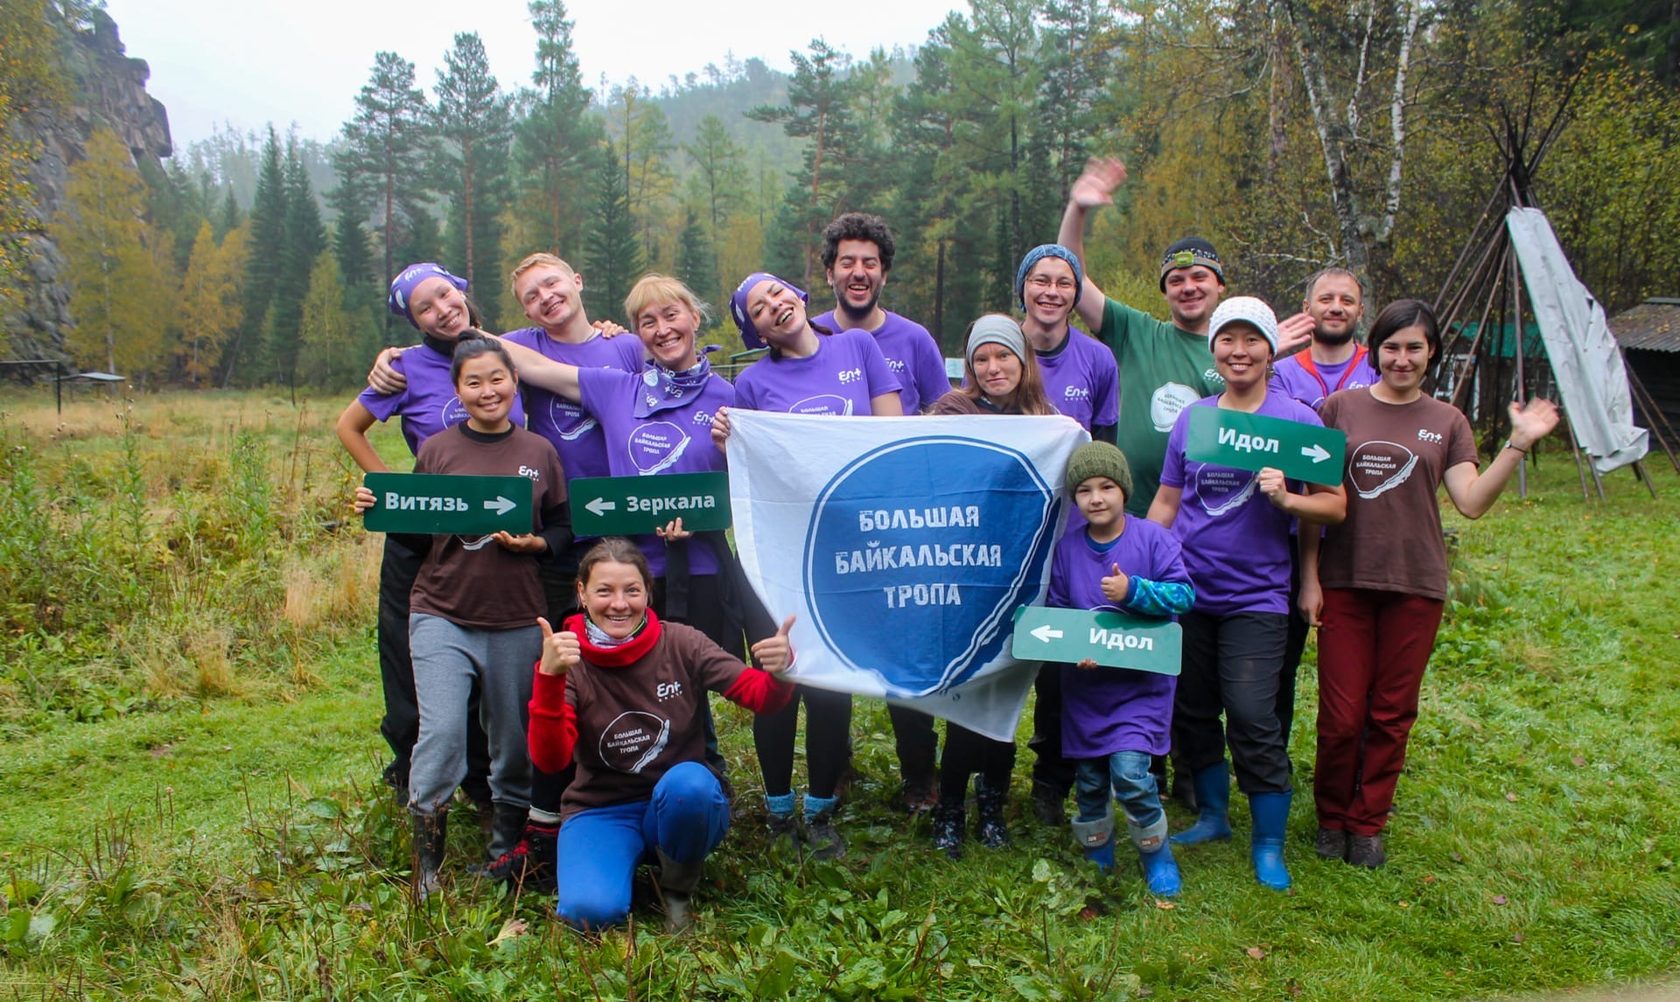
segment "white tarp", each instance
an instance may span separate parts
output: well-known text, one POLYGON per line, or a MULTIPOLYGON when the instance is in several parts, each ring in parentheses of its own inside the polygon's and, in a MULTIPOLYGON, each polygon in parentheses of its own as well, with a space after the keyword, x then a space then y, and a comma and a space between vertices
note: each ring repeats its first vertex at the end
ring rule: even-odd
POLYGON ((1648 432, 1633 425, 1630 390, 1621 353, 1608 327, 1604 308, 1574 274, 1543 211, 1519 207, 1508 212, 1507 225, 1548 355, 1576 440, 1601 475, 1644 458, 1648 448, 1648 432))
POLYGON ((728 457, 733 527, 746 577, 776 622, 797 613, 791 639, 797 656, 790 676, 815 687, 894 699, 1000 740, 1011 740, 1037 665, 1015 662, 1009 643, 1016 608, 1043 600, 1052 549, 1066 518, 1061 481, 1068 456, 1090 436, 1068 418, 999 416, 848 418, 732 410, 728 457))

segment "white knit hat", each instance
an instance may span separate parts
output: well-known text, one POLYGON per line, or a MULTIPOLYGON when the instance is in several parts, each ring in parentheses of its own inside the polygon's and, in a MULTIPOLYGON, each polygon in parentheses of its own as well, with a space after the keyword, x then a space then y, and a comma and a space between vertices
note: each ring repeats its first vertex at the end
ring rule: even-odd
POLYGON ((1255 297, 1239 296, 1224 300, 1217 306, 1210 319, 1208 337, 1210 346, 1222 327, 1233 322, 1244 322, 1256 328, 1268 342, 1275 356, 1279 347, 1277 320, 1273 310, 1263 301, 1255 297))

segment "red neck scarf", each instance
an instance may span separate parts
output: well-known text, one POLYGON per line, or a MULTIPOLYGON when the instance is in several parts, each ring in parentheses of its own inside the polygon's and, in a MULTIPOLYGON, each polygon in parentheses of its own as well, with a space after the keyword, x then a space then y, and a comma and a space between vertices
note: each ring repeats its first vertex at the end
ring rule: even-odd
POLYGON ((594 665, 605 667, 624 667, 639 660, 648 653, 657 642, 662 632, 661 623, 651 607, 646 610, 646 623, 637 635, 617 646, 604 648, 590 642, 583 614, 575 614, 566 620, 565 628, 577 635, 583 659, 594 665))

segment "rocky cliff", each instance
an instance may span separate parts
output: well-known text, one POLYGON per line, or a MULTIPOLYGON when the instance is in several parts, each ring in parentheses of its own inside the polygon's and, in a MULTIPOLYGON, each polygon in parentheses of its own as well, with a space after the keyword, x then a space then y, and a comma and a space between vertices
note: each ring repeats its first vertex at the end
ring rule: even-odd
MULTIPOLYGON (((104 11, 93 9, 83 25, 55 24, 66 42, 58 47, 64 61, 63 75, 71 84, 67 106, 32 113, 12 123, 12 128, 35 154, 30 176, 37 220, 50 220, 63 203, 70 165, 82 158, 88 137, 100 124, 113 130, 127 145, 136 161, 149 160, 155 165, 173 152, 165 107, 145 91, 150 69, 144 60, 127 56, 116 25, 104 11)), ((67 358, 63 350, 65 328, 70 322, 69 289, 63 278, 64 259, 55 243, 42 231, 27 240, 27 267, 21 311, 5 318, 4 328, 9 340, 8 358, 67 358)))

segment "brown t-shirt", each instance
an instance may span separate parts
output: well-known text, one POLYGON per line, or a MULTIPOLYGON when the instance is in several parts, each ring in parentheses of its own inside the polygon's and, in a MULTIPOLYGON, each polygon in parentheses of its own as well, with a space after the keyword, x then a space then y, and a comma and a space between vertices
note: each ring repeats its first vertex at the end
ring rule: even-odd
MULTIPOLYGON (((460 626, 483 629, 506 629, 531 626, 547 609, 538 573, 538 556, 509 552, 488 536, 436 535, 411 592, 411 611, 440 616, 460 626)), ((559 459, 552 445, 540 436, 517 427, 502 435, 488 436, 460 424, 428 438, 416 456, 415 472, 469 475, 522 475, 532 480, 533 532, 543 529, 546 519, 564 518, 565 486, 559 459)))
POLYGON ((1325 425, 1346 432, 1348 514, 1343 524, 1326 527, 1318 574, 1323 588, 1390 590, 1444 601, 1447 593, 1448 571, 1437 491, 1446 470, 1458 464, 1478 462, 1473 433, 1462 411, 1426 395, 1406 404, 1387 404, 1375 398, 1368 387, 1332 394, 1319 411, 1325 425))
MULTIPOLYGON (((724 691, 747 669, 742 662, 730 656, 699 631, 683 624, 661 621, 661 635, 645 656, 624 667, 601 667, 584 660, 564 676, 565 698, 576 714, 577 740, 572 757, 578 769, 562 800, 562 816, 568 817, 580 810, 651 798, 655 784, 670 768, 684 761, 705 761, 705 738, 700 711, 707 690, 724 691)), ((538 675, 535 683, 540 691, 552 685, 551 677, 538 675)), ((539 690, 532 699, 540 704, 543 695, 539 690)))

